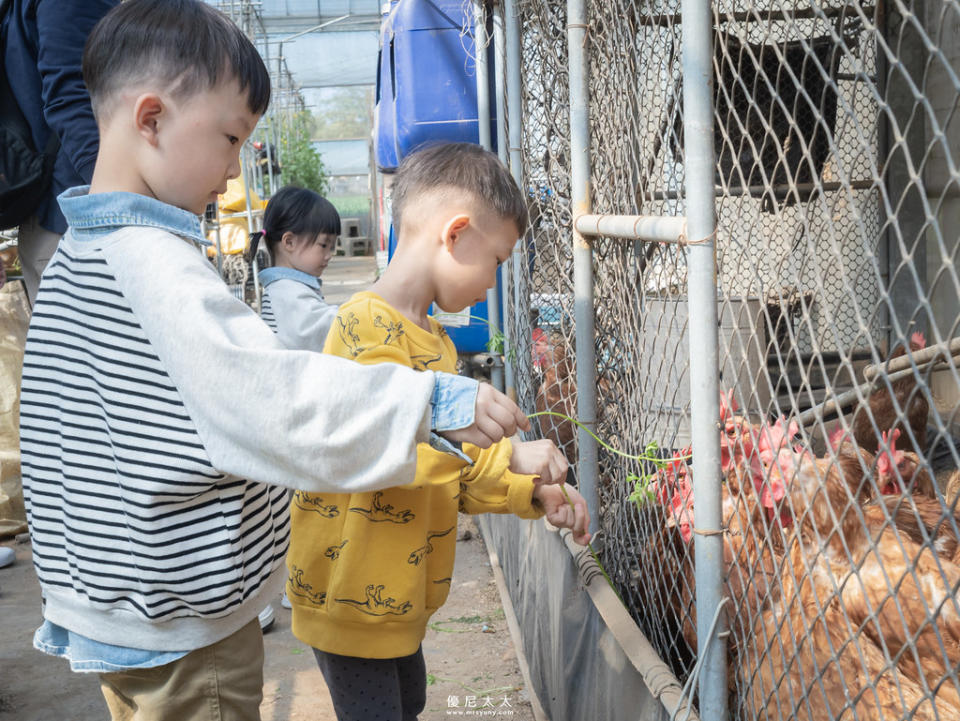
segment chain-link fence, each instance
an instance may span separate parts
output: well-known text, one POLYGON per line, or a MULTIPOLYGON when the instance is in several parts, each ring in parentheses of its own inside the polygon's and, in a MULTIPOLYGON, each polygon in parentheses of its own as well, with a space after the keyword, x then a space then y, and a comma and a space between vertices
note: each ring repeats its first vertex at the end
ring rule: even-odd
MULTIPOLYGON (((960 282, 955 266, 960 230, 960 120, 960 2, 947 0, 805 3, 722 0, 711 3, 713 51, 712 103, 716 232, 704 241, 715 241, 719 388, 729 392, 720 403, 722 573, 730 714, 739 718, 960 718, 960 522, 954 514, 960 478, 960 376, 957 371, 960 282)), ((625 459, 601 446, 597 487, 603 562, 637 623, 683 682, 694 672, 698 646, 693 539, 715 531, 694 527, 691 459, 691 358, 705 350, 690 321, 690 242, 659 243, 592 234, 598 436, 617 450, 639 456, 655 442, 666 465, 625 459)), ((523 185, 530 199, 532 226, 523 252, 514 256, 508 302, 518 398, 525 409, 578 416, 574 223, 568 37, 574 27, 563 2, 520 0, 523 185)), ((589 61, 589 142, 592 213, 623 216, 688 215, 681 46, 683 21, 680 0, 588 2, 583 45, 589 61)), ((557 440, 575 462, 584 436, 566 419, 538 417, 540 434, 557 440)))

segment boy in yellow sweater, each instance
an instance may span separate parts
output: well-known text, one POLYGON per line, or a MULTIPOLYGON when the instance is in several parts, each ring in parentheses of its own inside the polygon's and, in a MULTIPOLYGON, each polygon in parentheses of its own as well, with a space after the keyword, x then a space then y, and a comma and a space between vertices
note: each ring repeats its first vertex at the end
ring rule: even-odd
MULTIPOLYGON (((516 443, 504 440, 484 450, 465 444, 460 457, 420 443, 415 483, 381 491, 348 495, 296 493, 292 506, 292 525, 287 592, 293 606, 293 633, 312 646, 329 688, 339 721, 410 721, 422 711, 426 697, 426 675, 421 646, 429 617, 446 601, 454 565, 458 513, 513 513, 525 519, 545 515, 555 526, 571 528, 578 543, 589 541, 587 504, 576 490, 568 487, 569 503, 562 490, 567 461, 551 441, 516 443)), ((442 144, 412 153, 396 172, 393 196, 393 221, 398 233, 397 251, 386 271, 369 292, 358 293, 341 307, 323 350, 367 364, 396 363, 417 369, 455 372, 456 350, 441 326, 427 314, 433 302, 445 312, 456 312, 484 298, 500 263, 509 256, 528 223, 523 195, 496 156, 473 144, 442 144)))

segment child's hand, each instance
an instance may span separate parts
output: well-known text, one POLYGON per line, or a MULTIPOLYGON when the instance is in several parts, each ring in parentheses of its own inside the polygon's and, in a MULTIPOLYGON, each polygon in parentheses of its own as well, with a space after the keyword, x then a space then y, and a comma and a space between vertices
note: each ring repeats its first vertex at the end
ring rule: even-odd
POLYGON ((559 528, 568 528, 572 530, 574 541, 580 545, 586 545, 591 540, 591 535, 588 531, 590 521, 586 501, 574 487, 560 484, 558 485, 539 485, 534 488, 533 497, 544 508, 546 519, 553 525, 559 528), (563 495, 566 489, 567 496, 563 495))
POLYGON ((530 430, 530 422, 515 403, 488 383, 480 383, 475 408, 475 421, 471 426, 451 431, 445 431, 439 434, 452 442, 467 442, 482 448, 487 448, 506 437, 514 435, 518 429, 530 430))
POLYGON ((552 441, 544 439, 535 441, 514 443, 509 469, 513 473, 525 475, 533 475, 538 477, 537 484, 553 484, 562 483, 566 478, 568 463, 566 458, 552 441))

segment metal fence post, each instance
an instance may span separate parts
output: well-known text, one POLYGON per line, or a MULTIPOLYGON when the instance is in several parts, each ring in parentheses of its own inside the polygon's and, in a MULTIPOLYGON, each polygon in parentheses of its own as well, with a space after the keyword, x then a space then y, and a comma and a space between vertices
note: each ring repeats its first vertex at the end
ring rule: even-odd
MULTIPOLYGON (((569 69, 571 179, 571 207, 573 219, 591 212, 590 154, 589 135, 589 66, 586 0, 567 0, 567 30, 569 69)), ((596 376, 593 260, 592 243, 572 226, 576 356, 577 412, 581 423, 595 433, 596 425, 596 376)), ((578 428, 578 487, 587 502, 591 518, 590 531, 594 532, 599 528, 598 475, 598 455, 596 441, 582 428, 578 428)))
POLYGON ((720 721, 727 718, 726 637, 727 622, 723 614, 714 622, 723 592, 724 540, 719 531, 722 525, 719 432, 718 326, 716 268, 716 225, 714 192, 712 11, 709 0, 682 0, 682 60, 685 146, 684 161, 688 245, 687 249, 691 402, 695 525, 699 532, 695 538, 696 594, 698 648, 702 661, 699 689, 701 719, 720 721), (708 639, 712 625, 716 633, 708 639))
MULTIPOLYGON (((477 91, 477 100, 479 143, 488 150, 492 149, 490 114, 489 69, 487 58, 488 35, 486 29, 486 16, 484 2, 480 0, 474 0, 474 43, 477 91)), ((499 295, 497 285, 487 291, 487 308, 490 336, 492 337, 500 328, 499 295)), ((494 364, 491 370, 491 382, 498 390, 505 391, 503 369, 500 364, 494 364)))
MULTIPOLYGON (((506 56, 505 62, 506 86, 507 129, 509 136, 505 141, 507 145, 510 170, 521 191, 526 193, 525 186, 521 145, 522 141, 522 78, 521 74, 522 52, 519 20, 516 0, 505 0, 504 12, 506 56)), ((523 272, 526 255, 528 234, 525 233, 516 246, 510 260, 508 270, 511 274, 510 293, 510 306, 517 333, 526 326, 518 322, 520 313, 524 312, 529 295, 523 290, 526 286, 523 272)), ((505 326, 510 327, 511 323, 505 318, 505 326)), ((527 367, 520 364, 519 368, 527 367)), ((514 347, 522 347, 518 344, 514 347)))
MULTIPOLYGON (((497 130, 497 154, 506 167, 509 161, 507 135, 506 104, 506 44, 504 22, 504 9, 501 3, 496 3, 493 10, 495 91, 497 130)), ((505 392, 512 398, 516 398, 516 387, 514 373, 514 366, 509 357, 510 353, 514 351, 512 325, 509 321, 511 290, 512 292, 511 257, 503 263, 500 275, 499 310, 504 338, 504 360, 505 392)))

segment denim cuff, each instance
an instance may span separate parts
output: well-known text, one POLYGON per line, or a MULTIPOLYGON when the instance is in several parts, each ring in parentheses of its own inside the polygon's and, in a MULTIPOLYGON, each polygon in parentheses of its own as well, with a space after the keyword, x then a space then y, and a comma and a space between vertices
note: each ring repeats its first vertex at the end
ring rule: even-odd
POLYGON ((480 383, 472 379, 461 376, 437 371, 432 403, 431 423, 433 431, 438 432, 457 430, 468 427, 475 422, 476 401, 480 383))

